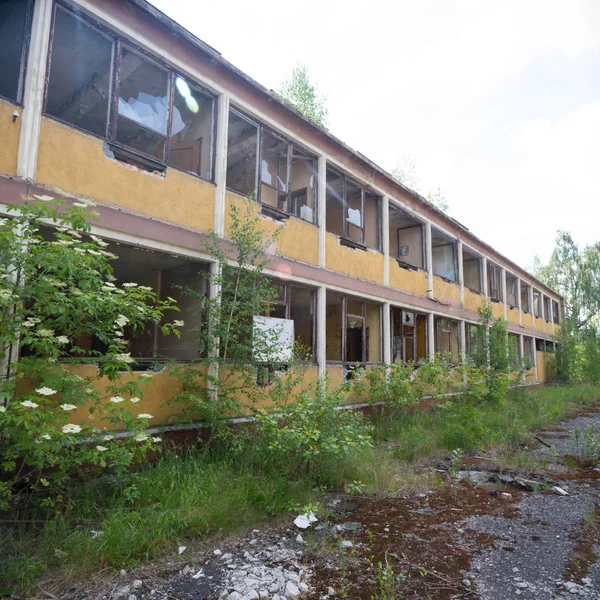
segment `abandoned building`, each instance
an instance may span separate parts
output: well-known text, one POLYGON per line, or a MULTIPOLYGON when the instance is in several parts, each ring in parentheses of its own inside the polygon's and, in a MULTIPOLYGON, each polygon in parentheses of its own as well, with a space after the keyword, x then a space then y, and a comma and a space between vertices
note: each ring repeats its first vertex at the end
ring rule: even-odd
MULTIPOLYGON (((203 249, 208 231, 227 238, 230 225, 229 208, 253 196, 265 233, 281 230, 268 272, 279 286, 279 300, 270 305, 268 316, 292 321, 294 336, 312 351, 310 377, 326 373, 338 383, 355 364, 418 362, 443 351, 459 362, 472 351, 479 306, 488 298, 495 316, 505 318, 520 354, 532 365, 526 381, 543 383, 547 378, 546 349, 553 346, 563 313, 562 297, 354 150, 295 111, 200 40, 144 0, 2 0, 0 10, 0 211, 34 193, 95 200, 99 217, 92 232, 108 241, 119 256, 115 277, 153 287, 161 297, 177 296, 187 326, 201 317, 188 311, 185 298, 177 295, 178 284, 189 285, 201 293, 211 293, 205 276, 214 262, 203 249)), ((197 352, 192 334, 185 330, 180 338, 164 338, 152 330, 132 341, 131 351, 141 366, 161 359, 192 360, 197 352)), ((155 380, 147 393, 156 425, 166 417, 169 384, 163 371, 150 372, 155 380)))

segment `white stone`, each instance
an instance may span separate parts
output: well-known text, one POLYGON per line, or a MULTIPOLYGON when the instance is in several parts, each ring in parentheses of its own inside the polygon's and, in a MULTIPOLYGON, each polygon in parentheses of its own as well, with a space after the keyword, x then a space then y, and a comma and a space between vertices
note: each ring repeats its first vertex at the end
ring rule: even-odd
POLYGON ((300 592, 298 588, 294 582, 290 581, 289 580, 286 584, 284 592, 286 596, 291 598, 295 598, 299 596, 300 592))
POLYGON ((327 592, 329 596, 335 596, 335 589, 333 587, 329 586, 328 588, 328 592, 327 592))
POLYGON ((304 542, 304 540, 301 534, 298 534, 295 539, 297 543, 303 544, 304 542))
POLYGON ((351 548, 353 547, 353 543, 351 541, 347 540, 344 540, 340 542, 340 547, 345 548, 351 548))
POLYGON ((142 587, 143 583, 141 580, 137 579, 138 580, 134 580, 132 585, 134 589, 138 589, 142 587))
POLYGON ((241 594, 236 591, 234 591, 227 596, 227 600, 241 600, 242 597, 241 594))
POLYGON ((301 593, 307 593, 309 589, 308 586, 305 582, 300 582, 298 585, 298 587, 301 593))
POLYGON ((219 556, 222 554, 222 551, 218 549, 215 549, 213 552, 214 555, 219 556))
POLYGON ((524 589, 528 587, 528 584, 524 582, 517 582, 515 585, 519 588, 524 589))

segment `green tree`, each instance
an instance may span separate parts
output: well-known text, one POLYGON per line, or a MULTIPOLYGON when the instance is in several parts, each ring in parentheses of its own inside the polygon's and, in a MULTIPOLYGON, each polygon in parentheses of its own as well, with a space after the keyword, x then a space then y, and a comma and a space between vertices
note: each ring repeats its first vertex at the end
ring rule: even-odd
POLYGON ((556 238, 555 247, 547 264, 543 265, 537 256, 534 260, 533 271, 535 276, 564 297, 565 317, 570 320, 575 331, 581 331, 590 325, 597 325, 600 312, 600 242, 581 248, 576 243, 568 232, 559 231, 556 238))
POLYGON ((326 98, 320 94, 316 85, 311 83, 306 66, 302 64, 298 64, 287 78, 283 82, 278 93, 287 102, 315 123, 323 128, 327 128, 328 116, 328 109, 326 105, 326 98))
MULTIPOLYGON (((126 336, 133 331, 160 324, 165 310, 176 309, 171 300, 159 301, 152 289, 130 282, 116 283, 110 261, 119 258, 106 250, 107 243, 89 233, 90 202, 76 202, 70 207, 47 196, 38 196, 17 208, 9 207, 12 216, 0 220, 0 370, 0 466, 3 472, 0 482, 0 509, 14 508, 11 501, 16 490, 28 489, 47 506, 54 506, 67 499, 68 484, 72 476, 92 475, 106 470, 122 475, 161 440, 145 433, 150 416, 142 410, 135 417, 130 409, 143 407, 143 377, 125 379, 135 361, 127 350, 126 336), (98 342, 92 350, 80 346, 83 339, 94 339, 98 342), (111 433, 114 429, 128 431, 130 435, 117 438, 111 433), (82 418, 73 424, 71 417, 79 408, 82 418), (93 367, 81 370, 81 364, 93 367)), ((177 333, 176 324, 161 324, 164 334, 177 333)))

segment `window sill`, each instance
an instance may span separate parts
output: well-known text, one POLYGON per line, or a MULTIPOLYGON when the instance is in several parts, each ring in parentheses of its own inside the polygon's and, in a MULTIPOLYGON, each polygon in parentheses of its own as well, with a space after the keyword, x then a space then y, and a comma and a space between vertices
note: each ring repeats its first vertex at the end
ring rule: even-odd
POLYGON ((466 289, 467 289, 471 292, 478 295, 482 295, 482 292, 480 290, 476 290, 472 288, 467 287, 466 289))
POLYGON ((363 244, 354 241, 348 238, 341 236, 340 238, 339 236, 340 244, 343 246, 367 252, 367 248, 368 247, 363 244))
POLYGON ((437 277, 447 283, 458 285, 458 282, 454 280, 451 280, 441 275, 434 273, 434 276, 437 277))
POLYGON ((417 271, 421 270, 420 268, 405 262, 397 258, 395 258, 396 261, 399 267, 404 269, 407 270, 413 271, 417 271))
POLYGON ((118 161, 152 173, 158 174, 164 177, 167 170, 167 165, 160 161, 151 158, 115 143, 110 141, 105 141, 105 155, 118 161))
POLYGON ((275 219, 281 221, 289 219, 290 215, 288 213, 268 204, 262 203, 261 206, 261 213, 267 216, 275 219))

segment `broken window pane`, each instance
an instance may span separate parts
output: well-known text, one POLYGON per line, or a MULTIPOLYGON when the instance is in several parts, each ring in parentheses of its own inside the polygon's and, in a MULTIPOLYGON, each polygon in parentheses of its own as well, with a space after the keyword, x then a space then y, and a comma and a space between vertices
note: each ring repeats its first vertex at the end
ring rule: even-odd
POLYGON ((501 269, 495 265, 488 262, 488 294, 491 299, 497 301, 502 301, 501 276, 501 269))
POLYGON ((111 86, 113 41, 86 23, 57 6, 52 42, 50 72, 47 95, 46 113, 91 133, 102 137, 106 135, 111 86))
POLYGON ((468 251, 463 247, 463 269, 464 285, 472 291, 481 292, 481 261, 480 257, 468 251))
POLYGON ((263 130, 262 139, 261 170, 261 202, 287 212, 288 186, 288 172, 289 152, 290 144, 267 131, 263 130))
POLYGON ((333 361, 342 361, 342 327, 343 323, 342 306, 342 296, 331 292, 327 291, 326 296, 326 359, 333 361))
POLYGON ((168 101, 168 76, 167 72, 127 48, 123 48, 120 66, 120 76, 116 141, 160 160, 164 160, 165 138, 167 127, 168 101))
POLYGON ((292 286, 290 288, 290 317, 294 322, 294 326, 296 341, 301 344, 302 348, 312 355, 314 342, 314 290, 292 286))
POLYGON ((362 244, 364 239, 364 221, 362 195, 362 189, 356 184, 350 180, 346 180, 346 202, 347 208, 346 223, 347 237, 353 241, 362 244))
POLYGON ((26 56, 26 27, 28 27, 28 13, 30 6, 30 2, 23 0, 2 0, 0 6, 0 95, 14 102, 21 102, 26 56))
POLYGON ((520 289, 521 301, 521 311, 528 313, 530 312, 529 291, 529 286, 525 284, 521 281, 520 289))
POLYGON ((364 361, 364 340, 365 322, 363 318, 352 315, 348 315, 346 318, 346 351, 345 362, 355 363, 364 361))
POLYGON ((534 313, 535 317, 541 317, 541 294, 538 290, 533 290, 533 305, 534 313))
POLYGON ((513 308, 518 305, 517 285, 518 281, 516 277, 507 273, 506 275, 507 301, 509 305, 513 308))
POLYGON ((448 238, 438 231, 432 231, 432 248, 433 270, 434 274, 453 282, 457 281, 456 266, 456 245, 455 241, 448 238))
POLYGON ((364 242, 368 247, 380 250, 380 200, 378 196, 365 192, 364 195, 364 242))
POLYGON ((190 83, 178 74, 174 79, 173 100, 173 110, 170 135, 171 135, 168 165, 199 175, 206 180, 212 180, 213 130, 214 101, 212 97, 200 91, 194 84, 190 83))
POLYGON ((327 231, 339 236, 344 236, 344 178, 336 173, 328 170, 326 175, 327 179, 326 212, 326 227, 327 231))
POLYGON ((398 259, 404 264, 421 269, 424 265, 423 238, 423 231, 422 224, 408 216, 405 212, 390 206, 389 213, 389 252, 391 257, 398 259))
POLYGON ((316 184, 318 168, 316 159, 310 157, 300 152, 296 148, 292 148, 291 179, 291 185, 290 206, 289 210, 292 214, 309 222, 314 223, 316 219, 315 211, 316 203, 315 203, 317 184, 316 184))
POLYGON ((548 323, 551 319, 551 305, 550 298, 546 296, 543 296, 544 316, 545 319, 548 323))
POLYGON ((256 198, 258 141, 258 126, 243 117, 234 111, 230 111, 229 116, 227 159, 227 174, 226 183, 227 187, 245 196, 256 198))
POLYGON ((556 324, 560 324, 560 320, 559 307, 558 302, 554 301, 552 301, 553 318, 553 322, 556 324))

